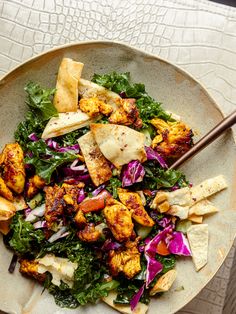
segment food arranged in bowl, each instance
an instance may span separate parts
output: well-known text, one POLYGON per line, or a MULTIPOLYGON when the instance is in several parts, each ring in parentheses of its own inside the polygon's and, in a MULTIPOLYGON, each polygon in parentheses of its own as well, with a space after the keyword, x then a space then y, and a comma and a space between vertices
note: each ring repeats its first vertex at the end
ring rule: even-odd
POLYGON ((219 210, 206 198, 228 187, 222 174, 213 178, 204 178, 201 184, 190 183, 181 171, 167 169, 170 165, 192 147, 194 131, 177 114, 164 111, 161 104, 148 95, 143 84, 131 83, 129 73, 94 74, 91 82, 81 78, 83 64, 64 57, 59 68, 56 87, 52 89, 44 89, 37 83, 29 82, 26 86, 28 113, 15 132, 15 143, 7 143, 0 156, 1 171, 0 184, 0 229, 4 236, 4 244, 15 252, 9 269, 12 273, 18 258, 21 274, 34 278, 53 295, 57 304, 62 307, 74 308, 89 303, 94 303, 101 299, 122 312, 146 313, 150 299, 168 291, 178 275, 175 269, 176 261, 181 262, 181 256, 192 258, 197 272, 207 264, 208 240, 209 236, 208 225, 202 221, 206 215, 215 213, 219 210))

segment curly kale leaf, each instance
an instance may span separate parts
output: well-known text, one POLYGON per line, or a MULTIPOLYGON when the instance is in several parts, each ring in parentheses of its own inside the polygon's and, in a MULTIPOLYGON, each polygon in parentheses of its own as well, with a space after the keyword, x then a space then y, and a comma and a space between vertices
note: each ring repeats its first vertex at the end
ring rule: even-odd
POLYGON ((176 185, 180 186, 178 187, 183 187, 188 185, 188 183, 184 175, 180 171, 174 170, 165 170, 157 166, 157 164, 153 161, 147 161, 143 164, 145 169, 145 174, 144 178, 142 182, 137 184, 136 187, 138 189, 147 189, 154 190, 162 188, 170 188, 176 185))
POLYGON ((21 255, 28 254, 33 255, 37 254, 37 251, 41 244, 45 241, 45 237, 43 232, 40 230, 35 230, 33 226, 30 222, 26 222, 23 218, 22 214, 21 214, 17 212, 13 218, 12 222, 10 226, 12 236, 10 237, 9 244, 12 249, 17 253, 21 255))
POLYGON ((117 199, 118 195, 117 189, 122 186, 122 182, 117 178, 116 177, 112 177, 109 181, 108 186, 107 184, 106 188, 113 196, 113 198, 117 199))
POLYGON ((26 150, 28 142, 30 141, 28 137, 31 133, 35 133, 39 137, 41 137, 43 131, 46 125, 48 120, 52 117, 58 116, 58 112, 52 103, 52 98, 55 92, 55 89, 46 89, 42 88, 39 84, 31 82, 25 86, 25 90, 27 94, 27 98, 26 103, 29 109, 27 113, 24 121, 19 124, 15 132, 15 138, 17 142, 21 145, 24 150, 26 150))
POLYGON ((25 163, 31 164, 35 167, 36 173, 48 183, 50 182, 51 177, 53 173, 60 165, 71 162, 78 156, 70 152, 57 152, 49 148, 43 140, 38 140, 40 141, 32 142, 28 143, 27 149, 30 153, 25 158, 25 163))
POLYGON ((75 233, 65 239, 54 243, 47 243, 43 248, 38 256, 39 257, 49 253, 53 253, 66 258, 73 262, 77 262, 79 266, 75 271, 74 276, 74 284, 72 288, 69 288, 63 281, 59 287, 52 284, 50 274, 44 284, 44 285, 54 297, 57 304, 62 307, 76 308, 80 305, 84 305, 87 303, 94 303, 102 297, 107 296, 108 292, 118 287, 119 283, 113 279, 111 282, 104 282, 104 274, 108 272, 102 260, 100 260, 92 247, 87 246, 79 240, 76 237, 75 233))

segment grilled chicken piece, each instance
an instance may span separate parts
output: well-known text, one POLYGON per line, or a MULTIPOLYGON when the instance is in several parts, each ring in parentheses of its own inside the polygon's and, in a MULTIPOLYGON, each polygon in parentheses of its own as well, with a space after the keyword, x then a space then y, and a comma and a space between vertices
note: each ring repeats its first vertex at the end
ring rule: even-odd
POLYGON ((192 139, 193 133, 191 129, 187 125, 180 121, 170 122, 166 122, 161 119, 155 118, 150 121, 153 126, 157 129, 158 135, 153 139, 152 146, 159 153, 166 159, 175 159, 180 157, 192 147, 193 143, 192 139))
POLYGON ((45 184, 45 180, 40 177, 41 176, 35 175, 29 179, 29 185, 27 190, 26 195, 28 198, 32 198, 37 194, 40 189, 44 188, 45 184))
POLYGON ((80 188, 84 187, 84 183, 81 182, 76 185, 72 185, 64 183, 60 187, 56 185, 52 187, 53 186, 48 186, 44 188, 46 195, 46 199, 45 206, 46 204, 45 218, 48 224, 49 230, 52 226, 52 224, 63 216, 65 210, 70 213, 75 212, 79 210, 79 205, 77 199, 80 188))
POLYGON ((102 101, 95 97, 91 97, 93 98, 84 99, 80 99, 79 103, 79 107, 82 111, 86 113, 91 117, 95 117, 100 113, 101 113, 107 116, 111 114, 113 110, 112 106, 102 101))
POLYGON ((46 195, 45 204, 46 208, 44 216, 45 216, 45 220, 47 221, 49 230, 52 227, 53 223, 57 221, 58 218, 61 218, 64 211, 65 205, 64 196, 65 192, 64 189, 56 185, 53 187, 49 186, 45 187, 44 192, 45 190, 46 195))
POLYGON ((115 200, 111 200, 107 199, 107 205, 104 209, 104 215, 106 219, 106 221, 113 235, 116 239, 117 241, 122 242, 126 241, 131 237, 133 230, 134 225, 133 224, 131 216, 131 212, 121 203, 115 200))
POLYGON ((45 281, 46 277, 46 273, 42 274, 38 273, 38 262, 34 260, 21 259, 19 262, 20 262, 20 267, 19 271, 24 275, 29 276, 34 278, 38 281, 42 283, 45 281))
POLYGON ((95 227, 93 223, 90 223, 86 225, 84 229, 78 232, 77 234, 80 240, 86 242, 97 242, 101 235, 101 233, 100 231, 95 229, 95 227))
POLYGON ((79 228, 83 228, 87 223, 87 221, 84 215, 82 210, 78 210, 78 212, 76 214, 74 218, 76 223, 77 224, 79 228))
POLYGON ((0 176, 0 195, 7 199, 7 200, 12 201, 13 201, 13 195, 11 191, 7 186, 2 178, 0 176))
POLYGON ((142 200, 139 194, 134 192, 130 192, 124 189, 119 188, 118 191, 118 195, 121 202, 130 210, 132 214, 132 218, 140 224, 144 226, 152 227, 155 223, 151 217, 149 216, 144 207, 142 203, 142 200))
POLYGON ((78 211, 79 206, 77 201, 78 197, 79 189, 83 188, 84 187, 84 183, 81 182, 76 185, 72 185, 64 183, 62 185, 62 189, 63 187, 65 191, 64 200, 68 205, 72 205, 72 210, 74 211, 78 211))
POLYGON ((115 112, 113 112, 109 118, 109 122, 115 124, 119 124, 127 126, 132 125, 133 125, 137 128, 141 128, 142 126, 142 121, 139 117, 139 112, 135 104, 136 100, 131 98, 129 99, 121 99, 117 100, 118 108, 115 112))
POLYGON ((125 243, 125 249, 121 249, 116 251, 112 250, 109 252, 108 263, 110 267, 111 273, 114 276, 116 276, 121 272, 129 279, 133 278, 135 275, 141 271, 140 256, 140 252, 139 254, 137 243, 138 245, 139 238, 135 238, 137 239, 133 242, 129 241, 125 243))
POLYGON ((1 162, 4 166, 3 171, 3 179, 8 187, 15 192, 19 194, 23 192, 25 183, 25 176, 24 159, 23 152, 19 144, 18 143, 15 143, 11 144, 7 144, 4 149, 1 156, 1 162))

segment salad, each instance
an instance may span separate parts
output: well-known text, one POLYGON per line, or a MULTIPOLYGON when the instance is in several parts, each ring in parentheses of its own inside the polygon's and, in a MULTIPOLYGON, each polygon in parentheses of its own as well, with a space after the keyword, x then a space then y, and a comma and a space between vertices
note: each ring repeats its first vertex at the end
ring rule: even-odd
POLYGON ((102 300, 123 313, 146 313, 151 297, 157 297, 171 289, 178 274, 175 268, 176 262, 180 262, 182 256, 192 259, 197 272, 207 264, 208 238, 208 225, 202 221, 206 215, 219 211, 207 198, 228 187, 222 175, 206 179, 197 186, 190 183, 182 172, 167 168, 193 146, 193 131, 180 117, 163 109, 162 105, 149 96, 143 84, 131 82, 130 73, 95 74, 90 82, 81 77, 84 64, 64 57, 59 68, 56 87, 52 89, 45 89, 37 83, 29 82, 25 87, 28 110, 23 121, 19 124, 15 132, 15 142, 6 144, 0 156, 0 227, 6 247, 14 252, 9 272, 13 273, 18 262, 21 274, 35 279, 54 296, 56 304, 61 307, 74 308, 102 300))

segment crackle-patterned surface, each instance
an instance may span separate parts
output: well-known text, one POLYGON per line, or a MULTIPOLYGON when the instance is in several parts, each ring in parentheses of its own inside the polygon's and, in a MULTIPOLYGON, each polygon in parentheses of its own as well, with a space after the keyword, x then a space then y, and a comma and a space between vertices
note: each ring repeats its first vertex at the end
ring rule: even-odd
MULTIPOLYGON (((20 63, 34 55, 58 45, 75 41, 102 39, 122 41, 156 54, 182 67, 203 83, 225 114, 232 111, 236 102, 236 9, 201 0, 116 0, 86 0, 0 0, 0 76, 20 63)), ((234 249, 232 249, 227 259, 212 281, 207 286, 195 299, 178 313, 222 314, 226 290, 234 255, 234 249)), ((230 305, 234 295, 227 299, 228 305, 224 314, 236 313, 235 305, 230 305)))

